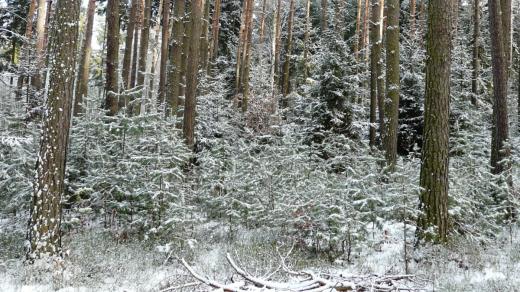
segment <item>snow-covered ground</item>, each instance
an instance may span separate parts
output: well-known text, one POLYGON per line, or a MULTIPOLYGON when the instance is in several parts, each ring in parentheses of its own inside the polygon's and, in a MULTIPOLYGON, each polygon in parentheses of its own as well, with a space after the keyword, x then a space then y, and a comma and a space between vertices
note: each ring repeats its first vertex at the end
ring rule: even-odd
MULTIPOLYGON (((238 277, 226 261, 226 253, 231 253, 242 267, 246 267, 251 274, 261 277, 269 274, 277 269, 281 258, 290 248, 288 243, 282 244, 268 229, 255 230, 239 229, 231 239, 227 234, 227 228, 216 222, 207 223, 194 230, 192 239, 176 246, 157 246, 150 242, 134 240, 118 244, 109 233, 85 229, 63 237, 63 245, 69 251, 62 264, 55 262, 46 267, 25 265, 22 260, 23 254, 19 245, 23 245, 23 220, 15 221, 11 218, 0 220, 0 291, 160 291, 169 287, 176 287, 196 282, 178 260, 184 257, 197 272, 222 283, 230 283, 238 277)), ((481 246, 474 243, 454 241, 448 246, 427 248, 416 251, 409 251, 409 273, 416 275, 415 281, 421 284, 425 291, 520 291, 520 243, 516 229, 511 240, 510 233, 506 232, 493 245, 481 246)), ((325 257, 294 249, 286 261, 292 270, 345 275, 392 274, 405 274, 402 227, 396 224, 385 227, 388 234, 384 239, 382 234, 374 234, 375 245, 354 252, 352 264, 340 259, 331 264, 325 257)), ((170 291, 208 291, 210 287, 200 285, 174 289, 170 291)), ((282 270, 271 277, 275 280, 286 281, 289 277, 282 270)))

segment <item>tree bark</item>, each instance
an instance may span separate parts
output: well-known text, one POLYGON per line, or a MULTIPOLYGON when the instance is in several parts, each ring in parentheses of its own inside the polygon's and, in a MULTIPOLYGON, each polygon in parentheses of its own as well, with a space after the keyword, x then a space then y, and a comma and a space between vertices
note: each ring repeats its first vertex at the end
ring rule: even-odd
POLYGON ((385 157, 388 171, 395 171, 397 156, 397 144, 398 130, 399 108, 400 82, 400 58, 399 35, 399 27, 400 5, 399 0, 387 0, 387 16, 386 45, 386 98, 385 102, 386 120, 384 134, 385 157))
POLYGON ((32 46, 33 24, 33 20, 36 9, 37 4, 37 0, 32 0, 29 7, 26 20, 25 36, 26 40, 23 44, 21 50, 20 62, 17 83, 16 99, 20 99, 21 97, 23 85, 25 80, 28 76, 27 72, 29 63, 29 57, 32 46))
POLYGON ((369 33, 368 20, 368 16, 370 12, 369 0, 365 0, 364 11, 363 23, 362 34, 361 50, 365 51, 364 52, 364 58, 367 59, 368 57, 368 52, 366 52, 366 48, 367 48, 369 44, 368 37, 369 33))
POLYGON ((428 29, 426 41, 427 52, 426 67, 426 78, 424 124, 424 134, 422 152, 420 178, 420 203, 419 208, 421 212, 417 224, 417 238, 420 240, 436 242, 446 242, 448 233, 448 203, 449 129, 450 80, 451 62, 452 18, 452 0, 428 1, 428 29), (434 235, 430 232, 433 227, 434 235))
MULTIPOLYGON (((139 56, 137 77, 137 85, 143 87, 142 91, 142 103, 144 103, 147 98, 147 91, 144 87, 145 87, 145 80, 147 69, 148 50, 149 42, 150 29, 151 11, 151 0, 145 0, 144 10, 143 25, 140 38, 141 40, 139 52, 139 56)), ((141 104, 139 103, 133 106, 134 108, 133 112, 137 115, 139 115, 141 110, 141 104)))
POLYGON ((474 0, 473 7, 473 58, 472 63, 473 67, 472 76, 472 87, 471 104, 476 105, 478 101, 479 90, 478 80, 480 73, 480 58, 479 54, 480 40, 479 42, 480 34, 480 0, 474 0))
POLYGON ((192 6, 191 29, 189 51, 189 59, 187 60, 186 83, 186 88, 185 109, 183 127, 183 133, 189 148, 194 150, 195 142, 195 133, 196 102, 197 80, 199 60, 201 27, 202 22, 201 21, 203 13, 204 0, 192 0, 192 6))
MULTIPOLYGON (((370 35, 371 40, 370 61, 370 117, 369 140, 370 146, 376 146, 376 129, 378 101, 382 99, 382 91, 378 91, 379 87, 379 83, 383 82, 380 78, 381 73, 379 69, 381 68, 379 64, 381 57, 382 27, 384 0, 372 0, 372 13, 370 35)), ((382 107, 380 107, 378 112, 383 113, 382 107)), ((381 118, 380 125, 385 121, 381 118)), ((380 131, 384 128, 380 126, 380 131)))
POLYGON ((47 17, 47 5, 46 0, 38 0, 38 6, 36 28, 37 39, 36 44, 36 62, 35 71, 32 80, 32 84, 35 90, 39 90, 43 88, 43 84, 40 70, 45 66, 45 53, 46 47, 45 34, 45 25, 47 17))
POLYGON ((219 36, 220 26, 221 4, 221 0, 215 0, 214 9, 212 19, 212 42, 210 51, 210 55, 209 59, 213 63, 218 55, 218 50, 219 36))
POLYGON ((290 7, 287 31, 287 39, 285 51, 286 51, 285 61, 283 67, 283 80, 282 87, 284 99, 284 106, 288 106, 286 98, 290 91, 290 69, 292 50, 293 43, 292 41, 295 6, 294 0, 291 0, 290 7))
MULTIPOLYGON (((277 86, 279 79, 279 66, 280 58, 281 36, 281 0, 278 0, 274 18, 275 18, 274 24, 273 35, 273 44, 272 48, 273 52, 273 57, 271 71, 271 81, 272 93, 275 97, 278 91, 277 86)), ((279 106, 276 104, 276 108, 279 106)))
POLYGON ((105 104, 105 109, 108 110, 107 115, 112 116, 117 114, 119 108, 118 101, 119 86, 118 85, 118 71, 119 49, 119 0, 108 0, 107 5, 107 47, 106 70, 106 76, 105 93, 106 97, 105 104))
POLYGON ((493 81, 493 95, 494 97, 493 110, 492 141, 491 150, 491 166, 493 174, 500 174, 505 172, 508 184, 512 187, 511 166, 510 156, 511 151, 507 143, 509 139, 509 127, 507 101, 508 87, 508 55, 507 48, 511 46, 507 42, 507 27, 502 23, 507 20, 503 18, 508 16, 501 11, 512 9, 499 6, 503 3, 501 0, 489 0, 489 14, 491 41, 491 49, 493 81))
MULTIPOLYGON (((127 90, 131 85, 131 76, 132 54, 132 48, 134 40, 134 34, 135 29, 136 25, 136 19, 138 18, 139 2, 141 0, 132 0, 132 5, 130 10, 127 29, 125 43, 125 50, 123 60, 123 70, 122 68, 123 84, 127 90)), ((137 39, 134 41, 137 42, 137 39)))
POLYGON ((183 44, 184 26, 183 19, 185 11, 185 0, 176 0, 174 7, 174 13, 172 35, 172 47, 170 51, 170 57, 172 65, 170 69, 168 78, 169 102, 171 110, 173 115, 177 115, 178 111, 181 76, 181 71, 183 52, 183 44))
POLYGON ((304 43, 303 59, 304 71, 304 80, 306 81, 308 77, 309 73, 308 56, 310 37, 311 23, 310 14, 311 4, 311 0, 307 0, 306 3, 306 11, 305 22, 304 43))
POLYGON ((162 19, 162 31, 161 54, 159 88, 159 100, 161 104, 165 102, 166 98, 167 88, 167 66, 169 53, 168 48, 169 50, 168 42, 169 44, 169 24, 170 4, 170 0, 163 0, 162 19))
POLYGON ((252 37, 252 24, 253 14, 254 0, 249 0, 249 3, 247 11, 246 24, 246 36, 244 45, 242 73, 241 75, 242 79, 241 84, 242 82, 242 88, 243 98, 241 106, 244 113, 247 112, 248 107, 249 95, 249 83, 250 61, 251 57, 252 37))
POLYGON ((50 34, 50 59, 49 88, 44 115, 37 170, 36 181, 32 198, 28 235, 28 239, 30 243, 27 258, 31 260, 48 255, 52 256, 61 255, 61 200, 64 193, 64 183, 66 159, 73 95, 73 79, 75 68, 75 53, 77 48, 78 26, 81 0, 57 0, 56 7, 56 12, 50 34))
POLYGON ((210 10, 209 0, 205 0, 204 11, 204 15, 202 21, 201 43, 200 46, 200 61, 203 72, 207 71, 208 60, 209 40, 208 36, 209 22, 209 8, 210 10))
POLYGON ((142 29, 143 25, 144 11, 143 7, 144 5, 144 0, 137 0, 137 8, 136 25, 134 28, 134 38, 133 36, 134 42, 132 52, 132 63, 130 73, 130 87, 132 88, 137 85, 137 73, 138 69, 139 51, 140 36, 142 29))
POLYGON ((321 31, 324 32, 328 29, 328 0, 321 0, 321 31))
POLYGON ((91 51, 91 43, 92 39, 94 18, 96 6, 96 0, 89 0, 88 4, 86 22, 86 26, 84 38, 80 53, 80 57, 78 71, 78 75, 76 83, 75 99, 74 104, 74 116, 77 116, 83 113, 84 99, 88 94, 88 86, 89 74, 91 51))
POLYGON ((267 0, 263 0, 262 8, 262 12, 260 22, 259 41, 261 43, 265 42, 264 41, 265 33, 265 22, 266 16, 267 0))

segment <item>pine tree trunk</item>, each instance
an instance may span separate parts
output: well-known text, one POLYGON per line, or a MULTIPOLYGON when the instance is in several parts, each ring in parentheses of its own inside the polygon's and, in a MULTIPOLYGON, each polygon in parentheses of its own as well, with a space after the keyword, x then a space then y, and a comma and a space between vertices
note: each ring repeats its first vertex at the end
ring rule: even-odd
MULTIPOLYGON (((382 25, 384 3, 383 0, 372 0, 372 13, 370 35, 371 40, 369 41, 372 43, 370 53, 370 119, 369 138, 369 142, 370 146, 376 146, 376 125, 378 102, 381 98, 382 92, 378 91, 379 87, 378 83, 383 82, 380 79, 380 67, 379 63, 381 58, 382 25)), ((380 123, 384 123, 384 119, 381 119, 380 123)), ((382 108, 380 108, 380 113, 383 113, 382 108)), ((380 131, 384 128, 380 127, 380 131)))
POLYGON ((189 48, 191 43, 190 44, 190 39, 192 27, 191 16, 191 0, 187 2, 184 20, 184 24, 185 28, 183 40, 183 52, 181 68, 180 74, 181 76, 181 80, 180 95, 185 97, 186 93, 186 76, 188 60, 190 52, 189 48))
POLYGON ((176 0, 174 7, 174 14, 172 34, 172 47, 170 51, 170 57, 172 65, 170 69, 168 77, 169 103, 173 115, 177 115, 178 112, 180 89, 182 60, 183 54, 183 45, 184 25, 183 21, 185 10, 185 0, 176 0))
POLYGON ((511 41, 512 33, 512 4, 511 0, 500 0, 499 6, 500 5, 502 27, 502 34, 503 44, 505 55, 507 72, 509 77, 510 72, 510 68, 512 61, 512 39, 511 41))
POLYGON ((264 41, 265 33, 265 22, 266 16, 267 0, 263 0, 262 8, 262 12, 260 22, 259 41, 261 43, 265 42, 264 41))
POLYGON ((362 0, 358 0, 357 2, 356 31, 355 33, 356 37, 354 44, 354 55, 357 62, 359 59, 359 51, 362 46, 361 26, 362 8, 362 0))
POLYGON ((321 31, 324 32, 328 29, 328 0, 321 0, 321 31))
POLYGON ((304 77, 304 81, 305 83, 307 79, 309 74, 308 55, 310 40, 311 20, 310 18, 311 0, 306 0, 306 8, 305 25, 304 40, 303 63, 304 69, 303 67, 304 73, 303 71, 304 77))
POLYGON ((32 84, 35 90, 40 90, 43 86, 41 69, 45 66, 45 52, 46 48, 45 33, 45 26, 47 15, 47 5, 46 0, 38 0, 37 18, 36 27, 37 40, 36 43, 36 66, 34 74, 32 80, 32 84))
POLYGON ((127 29, 125 43, 125 49, 123 61, 123 68, 122 70, 123 82, 125 89, 130 88, 131 82, 131 76, 132 54, 132 48, 134 40, 134 33, 136 25, 136 19, 138 18, 139 2, 141 0, 132 0, 132 5, 130 10, 127 29))
POLYGON ((283 74, 282 93, 284 97, 284 107, 288 106, 286 98, 290 91, 290 69, 292 50, 293 42, 292 44, 293 26, 295 9, 295 5, 294 0, 291 0, 290 7, 287 31, 287 41, 285 50, 286 52, 285 61, 283 67, 283 74))
POLYGON ((162 17, 162 31, 161 54, 159 88, 159 100, 161 104, 165 102, 166 98, 167 88, 167 68, 169 52, 169 28, 170 0, 163 0, 162 17))
POLYGON ((218 51, 219 35, 220 27, 221 5, 221 0, 215 0, 214 9, 212 19, 212 42, 210 51, 210 55, 209 60, 213 63, 218 55, 218 51))
POLYGON ((241 106, 244 113, 247 112, 248 107, 249 91, 249 78, 251 53, 252 41, 252 24, 253 14, 254 0, 249 0, 246 18, 246 33, 244 47, 243 58, 242 56, 243 62, 241 78, 243 98, 241 106))
POLYGON ((480 0, 474 0, 473 7, 474 11, 473 12, 473 58, 472 63, 473 67, 472 76, 472 90, 471 101, 473 105, 477 104, 478 100, 477 100, 479 93, 478 79, 480 74, 480 63, 479 50, 480 44, 479 40, 480 36, 480 0))
MULTIPOLYGON (((272 49, 274 53, 273 54, 273 60, 271 70, 271 80, 272 92, 273 96, 276 96, 278 91, 277 86, 279 79, 279 66, 280 58, 281 36, 281 0, 278 0, 277 5, 275 12, 275 17, 273 33, 273 45, 272 49)), ((279 106, 276 102, 276 108, 279 106)))
MULTIPOLYGON (((138 68, 137 77, 137 86, 142 86, 142 95, 141 99, 143 104, 147 98, 147 91, 145 87, 145 80, 147 69, 148 50, 149 42, 150 31, 151 9, 151 0, 145 0, 144 10, 143 25, 140 38, 141 40, 139 52, 138 68)), ((138 103, 133 105, 133 111, 136 115, 140 115, 142 104, 138 103)))
POLYGON ((74 116, 77 116, 83 113, 84 99, 87 97, 88 93, 89 67, 90 68, 91 45, 93 30, 94 17, 96 6, 96 0, 89 0, 88 4, 86 22, 86 28, 83 42, 80 53, 80 57, 78 71, 78 75, 76 83, 75 99, 74 104, 74 116))
POLYGON ((208 59, 209 41, 208 37, 209 21, 209 8, 210 10, 209 0, 205 0, 204 13, 202 24, 201 40, 200 49, 200 58, 201 68, 205 73, 207 70, 208 66, 208 59))
POLYGON ((51 256, 60 255, 61 251, 61 202, 65 187, 64 184, 66 157, 73 98, 73 78, 69 77, 74 75, 76 58, 79 17, 81 0, 57 0, 56 11, 50 34, 49 89, 44 114, 39 156, 37 164, 37 173, 31 205, 31 211, 28 229, 29 250, 27 256, 30 260, 42 257, 46 254, 51 256))
POLYGON ((368 22, 368 18, 370 11, 369 0, 365 0, 364 11, 363 24, 362 33, 362 37, 361 50, 363 50, 365 55, 364 54, 364 59, 368 59, 368 52, 366 52, 366 48, 367 48, 369 44, 368 39, 369 31, 368 22))
POLYGON ((143 7, 144 5, 144 0, 137 0, 137 10, 136 23, 134 29, 134 38, 133 36, 134 42, 132 52, 132 63, 130 73, 130 88, 134 88, 137 84, 137 78, 139 54, 139 49, 140 37, 143 25, 144 11, 143 7))
POLYGON ((107 115, 113 116, 117 114, 118 110, 118 94, 119 90, 118 81, 118 73, 119 47, 119 0, 108 0, 107 5, 107 47, 106 70, 106 77, 105 92, 106 96, 105 107, 108 111, 107 115))
POLYGON ((385 103, 386 119, 384 134, 385 157, 388 170, 392 172, 395 171, 397 156, 397 142, 398 132, 399 110, 400 80, 400 58, 399 35, 399 27, 400 5, 399 0, 387 0, 387 16, 386 45, 386 99, 385 103))
POLYGON ((25 32, 25 36, 26 40, 23 44, 21 48, 21 53, 20 60, 18 77, 17 82, 16 99, 20 99, 24 82, 28 75, 27 73, 29 62, 29 57, 32 46, 33 24, 33 20, 36 9, 37 2, 36 0, 32 0, 30 4, 29 9, 27 15, 25 32))
POLYGON ((508 32, 502 21, 506 21, 507 15, 500 11, 508 10, 512 9, 500 6, 503 2, 500 0, 489 0, 489 14, 491 41, 491 49, 493 81, 493 95, 494 97, 493 110, 492 141, 491 150, 491 165, 493 174, 500 174, 506 171, 507 181, 511 186, 512 184, 510 155, 511 151, 506 144, 509 139, 509 127, 507 101, 508 87, 508 55, 507 48, 511 46, 506 41, 508 32))
POLYGON ((236 58, 235 81, 235 87, 234 104, 237 108, 239 104, 239 96, 241 92, 242 82, 242 65, 243 59, 242 61, 243 52, 245 48, 246 38, 246 24, 248 12, 248 6, 251 2, 248 0, 244 0, 243 5, 241 16, 241 20, 239 34, 239 38, 237 47, 236 58))
POLYGON ((421 189, 419 210, 422 212, 418 219, 417 226, 417 239, 436 242, 446 242, 448 233, 448 210, 447 206, 448 198, 449 135, 450 74, 451 69, 452 9, 452 0, 428 1, 428 29, 426 41, 427 52, 426 65, 426 78, 424 124, 424 136, 423 141, 420 177, 420 185, 421 189), (430 233, 432 227, 435 234, 430 233))
POLYGON ((191 10, 192 15, 191 20, 191 33, 189 39, 189 57, 187 61, 186 82, 186 88, 185 109, 183 127, 183 133, 189 148, 194 149, 195 143, 195 132, 196 102, 197 80, 199 60, 201 27, 202 23, 204 0, 193 0, 191 10))

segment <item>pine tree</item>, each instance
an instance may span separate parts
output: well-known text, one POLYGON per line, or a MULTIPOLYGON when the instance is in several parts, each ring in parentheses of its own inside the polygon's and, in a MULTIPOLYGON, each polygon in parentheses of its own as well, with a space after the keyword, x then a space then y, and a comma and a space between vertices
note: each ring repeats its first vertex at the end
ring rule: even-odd
POLYGON ((197 80, 198 71, 200 47, 199 48, 203 13, 204 0, 193 0, 191 10, 192 15, 191 18, 191 33, 189 37, 189 47, 186 76, 186 88, 185 109, 183 125, 183 133, 189 148, 193 150, 195 145, 195 132, 196 102, 196 98, 198 79, 197 80))
POLYGON ((400 58, 399 35, 399 17, 400 11, 399 0, 387 0, 387 19, 386 50, 387 54, 386 59, 386 93, 385 108, 387 120, 385 124, 384 139, 385 155, 387 166, 391 172, 395 170, 397 155, 397 137, 399 122, 400 75, 400 58))
POLYGON ((28 235, 30 244, 28 254, 29 259, 39 258, 48 255, 60 255, 61 249, 61 201, 65 188, 64 181, 69 130, 71 116, 73 95, 73 78, 75 70, 79 16, 81 0, 57 0, 52 28, 50 34, 49 65, 50 69, 49 78, 49 89, 43 121, 43 129, 37 166, 37 173, 31 207, 28 235))
POLYGON ((158 94, 159 98, 158 99, 161 104, 165 102, 167 90, 167 66, 169 54, 169 45, 168 47, 169 39, 169 28, 170 0, 163 0, 162 15, 162 32, 161 51, 160 74, 158 94))
POLYGON ((75 99, 74 104, 74 111, 73 109, 74 117, 82 113, 83 106, 83 102, 88 93, 88 86, 89 74, 91 51, 91 44, 93 31, 94 17, 96 6, 96 0, 89 0, 87 10, 86 22, 86 26, 83 43, 81 47, 79 64, 78 69, 78 75, 76 83, 75 99))
POLYGON ((473 58, 472 62, 473 66, 472 79, 472 92, 471 101, 473 105, 476 105, 478 100, 477 98, 479 94, 479 86, 480 64, 480 58, 479 54, 480 46, 480 0, 474 0, 473 3, 473 58))
POLYGON ((449 118, 450 88, 452 21, 452 2, 457 0, 428 1, 428 28, 426 42, 427 51, 425 103, 424 118, 424 137, 422 151, 420 178, 421 191, 419 208, 422 213, 418 218, 416 235, 419 240, 442 242, 447 241, 448 231, 448 186, 449 146, 449 118), (434 234, 430 233, 433 226, 434 234))
POLYGON ((123 70, 122 68, 123 84, 127 90, 131 85, 131 77, 132 55, 132 49, 134 41, 137 43, 137 39, 134 40, 134 35, 136 28, 136 23, 138 18, 139 4, 140 0, 132 0, 131 5, 127 27, 126 34, 125 43, 125 47, 123 61, 123 70))
POLYGON ((170 58, 172 66, 170 68, 168 75, 168 101, 173 115, 176 116, 178 112, 179 98, 180 94, 181 70, 183 55, 183 45, 184 25, 183 21, 185 10, 185 0, 176 0, 174 4, 174 13, 172 35, 172 47, 170 51, 170 58))
MULTIPOLYGON (((370 53, 370 121, 369 140, 370 146, 376 146, 376 129, 377 113, 378 101, 382 99, 380 96, 384 92, 379 91, 380 87, 378 83, 382 83, 382 79, 380 67, 382 35, 382 24, 384 5, 384 0, 372 0, 372 13, 370 35, 371 48, 370 53)), ((383 118, 379 120, 382 124, 384 120, 383 118)), ((380 111, 382 114, 382 110, 380 107, 380 111)), ((380 126, 380 130, 384 129, 380 126)))
POLYGON ((105 109, 108 110, 107 114, 111 116, 116 115, 119 109, 118 100, 119 87, 118 82, 118 71, 119 49, 119 0, 108 0, 107 7, 107 43, 106 66, 105 101, 105 109))

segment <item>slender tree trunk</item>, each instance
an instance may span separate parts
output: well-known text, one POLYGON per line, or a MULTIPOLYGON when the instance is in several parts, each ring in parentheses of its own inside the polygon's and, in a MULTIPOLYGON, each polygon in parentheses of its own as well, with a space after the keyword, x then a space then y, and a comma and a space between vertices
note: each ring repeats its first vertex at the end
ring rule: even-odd
POLYGON ((209 58, 211 62, 214 62, 218 54, 219 35, 220 27, 221 4, 221 0, 215 0, 214 9, 212 19, 212 42, 210 52, 210 56, 209 58))
MULTIPOLYGON (((11 43, 12 44, 11 59, 10 61, 12 68, 15 68, 16 52, 17 47, 17 43, 15 38, 12 38, 11 43)), ((10 80, 10 86, 14 85, 13 84, 14 78, 13 80, 13 75, 11 75, 10 80)))
POLYGON ((369 43, 368 39, 369 31, 368 22, 368 18, 370 11, 369 0, 365 0, 365 4, 363 21, 362 38, 361 48, 364 52, 365 59, 369 58, 368 57, 368 53, 366 51, 367 46, 368 48, 369 43))
POLYGON ((362 34, 361 27, 362 6, 362 0, 357 0, 357 10, 356 25, 356 29, 355 36, 356 34, 356 39, 354 43, 354 55, 357 62, 359 58, 359 49, 362 48, 362 39, 361 32, 362 34))
POLYGON ((512 40, 511 42, 512 34, 512 4, 511 0, 500 0, 499 4, 500 8, 502 27, 502 34, 503 44, 506 61, 506 66, 509 77, 510 71, 510 67, 512 63, 512 40))
POLYGON ((117 114, 119 105, 118 104, 118 95, 119 91, 118 80, 118 71, 119 49, 119 0, 108 0, 107 5, 107 47, 106 70, 106 77, 105 92, 106 96, 105 105, 105 109, 108 110, 108 115, 113 116, 117 114))
MULTIPOLYGON (((378 101, 382 99, 382 91, 378 91, 379 87, 378 83, 381 83, 380 77, 381 73, 379 69, 381 68, 379 63, 381 58, 382 27, 384 0, 372 0, 372 13, 370 35, 371 40, 370 61, 370 119, 369 140, 370 146, 376 146, 376 129, 378 101)), ((380 126, 380 133, 382 134, 383 127, 380 126)), ((381 106, 378 112, 383 113, 381 106)), ((384 119, 382 118, 380 124, 384 123, 384 119)))
POLYGON ((491 165, 493 174, 497 174, 506 173, 508 185, 512 185, 511 168, 510 155, 511 151, 507 143, 509 139, 509 127, 507 101, 508 87, 508 55, 507 48, 511 46, 506 41, 508 32, 506 27, 502 21, 506 21, 507 15, 500 11, 509 10, 512 8, 501 7, 502 1, 498 0, 489 0, 489 14, 491 41, 492 48, 491 49, 493 81, 493 95, 494 97, 493 110, 492 141, 491 150, 491 165))
POLYGON ((410 30, 412 35, 415 35, 416 17, 416 0, 410 0, 410 30))
MULTIPOLYGON (((136 25, 136 19, 138 18, 139 2, 141 0, 132 0, 132 5, 130 10, 127 29, 125 43, 125 49, 123 61, 123 70, 122 68, 123 84, 127 90, 131 85, 131 76, 132 54, 132 48, 134 40, 134 33, 136 25)), ((137 38, 135 41, 137 42, 137 38)))
POLYGON ((184 26, 183 19, 185 11, 185 0, 176 0, 174 7, 174 14, 172 34, 172 47, 170 51, 171 66, 168 78, 169 101, 171 109, 173 115, 177 115, 179 102, 180 90, 182 58, 183 54, 183 44, 184 26))
POLYGON ((480 40, 479 42, 480 34, 480 13, 479 0, 474 0, 473 7, 474 11, 473 12, 474 23, 473 24, 473 58, 472 62, 473 66, 472 77, 472 90, 471 101, 473 105, 476 105, 478 100, 479 90, 478 81, 480 73, 480 59, 479 54, 480 40))
MULTIPOLYGON (((150 31, 151 9, 151 0, 145 0, 144 10, 143 27, 141 33, 140 54, 138 63, 137 82, 137 86, 143 86, 142 93, 142 103, 146 103, 147 95, 147 91, 145 87, 145 80, 147 69, 148 50, 149 42, 150 31)), ((140 114, 142 104, 135 104, 133 112, 134 112, 138 115, 140 114)))
POLYGON ((385 157, 388 170, 392 172, 395 171, 397 156, 397 144, 398 130, 399 108, 400 82, 400 58, 399 35, 399 27, 400 5, 399 0, 387 0, 387 16, 386 45, 386 100, 384 104, 386 105, 386 120, 384 134, 385 157))
MULTIPOLYGON (((158 58, 159 60, 159 36, 161 33, 161 20, 164 0, 159 0, 159 9, 153 30, 153 34, 154 38, 152 43, 147 45, 152 48, 152 59, 150 63, 151 64, 147 64, 146 69, 149 74, 146 74, 144 78, 145 80, 145 84, 149 85, 144 87, 144 91, 145 95, 151 100, 153 99, 154 95, 155 78, 157 74, 155 74, 158 58)), ((162 104, 162 103, 158 95, 157 101, 162 104)), ((152 21, 151 16, 150 17, 150 21, 152 21)), ((159 90, 156 91, 159 93, 159 90)))
POLYGON ((36 69, 34 75, 32 79, 32 84, 36 90, 42 89, 43 85, 41 74, 40 70, 44 67, 45 59, 46 42, 45 39, 45 26, 47 15, 47 5, 46 0, 38 0, 37 18, 36 27, 37 40, 36 45, 36 69))
POLYGON ((193 0, 191 10, 192 14, 191 21, 191 32, 189 42, 190 42, 189 49, 189 59, 187 60, 186 83, 186 90, 185 109, 183 127, 183 133, 189 148, 194 149, 195 143, 195 134, 196 100, 197 80, 199 60, 201 27, 202 22, 201 21, 203 13, 204 0, 193 0))
POLYGON ((203 19, 202 22, 202 31, 200 49, 200 61, 203 72, 206 72, 208 67, 208 60, 209 40, 208 36, 209 22, 209 11, 210 9, 209 0, 205 0, 204 13, 203 19))
POLYGON ((303 61, 304 69, 304 80, 307 80, 309 73, 308 58, 308 54, 310 42, 310 37, 311 23, 310 14, 311 4, 311 0, 306 0, 306 11, 305 22, 304 43, 303 61))
POLYGON ((144 13, 144 0, 138 0, 137 6, 138 4, 136 20, 136 25, 134 28, 134 38, 133 36, 134 42, 132 52, 132 62, 130 74, 130 87, 132 88, 137 85, 138 66, 139 56, 139 49, 140 37, 143 25, 144 13))
POLYGON ((75 98, 74 105, 74 115, 77 116, 83 113, 84 99, 88 94, 88 89, 89 71, 90 65, 91 47, 91 43, 92 39, 94 18, 96 6, 96 0, 89 0, 88 4, 86 22, 86 28, 83 42, 80 54, 78 73, 76 84, 75 98))
POLYGON ((168 42, 169 44, 169 28, 170 0, 163 0, 163 6, 162 13, 163 11, 162 22, 162 34, 161 51, 161 55, 159 87, 159 100, 161 104, 165 102, 166 98, 167 88, 167 66, 169 53, 168 48, 169 50, 168 42))
POLYGON ((37 165, 37 176, 32 199, 28 233, 29 247, 27 257, 31 260, 48 255, 53 256, 61 254, 61 202, 65 187, 64 183, 66 159, 73 95, 73 79, 75 67, 75 55, 77 43, 80 6, 80 0, 57 0, 56 11, 51 32, 51 41, 49 53, 52 57, 49 63, 50 71, 48 96, 44 113, 41 142, 37 165))
POLYGON ((426 65, 426 78, 424 124, 424 134, 421 160, 420 183, 421 188, 419 209, 422 212, 418 219, 417 226, 417 239, 436 242, 446 242, 448 233, 448 193, 449 139, 449 120, 450 86, 452 26, 452 0, 428 1, 428 29, 426 41, 427 52, 426 65), (430 233, 432 227, 435 234, 430 233))
POLYGON ((251 2, 248 0, 244 0, 243 5, 241 16, 241 21, 239 33, 239 38, 237 48, 236 58, 235 85, 235 89, 234 104, 237 108, 239 104, 239 100, 238 98, 241 92, 242 80, 242 60, 243 52, 245 48, 247 30, 246 26, 248 11, 248 6, 251 2))
POLYGON ((182 86, 180 88, 180 95, 185 97, 186 93, 185 94, 186 88, 186 77, 187 67, 190 50, 189 51, 190 43, 190 38, 192 29, 191 20, 191 0, 187 1, 186 12, 184 20, 185 29, 184 33, 183 44, 183 52, 181 68, 180 75, 181 73, 181 82, 182 86))
MULTIPOLYGON (((278 0, 276 9, 275 13, 275 17, 273 33, 273 61, 271 71, 271 81, 273 96, 277 96, 277 83, 279 80, 279 66, 280 58, 281 36, 281 0, 278 0)), ((276 110, 279 104, 276 104, 276 110)))
POLYGON ((328 0, 321 0, 321 31, 324 32, 328 29, 328 0))
POLYGON ((27 16, 26 22, 25 35, 26 41, 22 44, 20 60, 18 77, 17 82, 16 99, 20 99, 21 97, 24 80, 28 77, 27 73, 29 62, 29 57, 32 46, 33 24, 33 20, 36 9, 37 2, 36 0, 32 0, 30 4, 27 16))
POLYGON ((283 68, 283 81, 282 85, 284 100, 284 106, 288 106, 286 98, 290 91, 290 69, 292 50, 293 42, 292 44, 293 26, 295 9, 295 5, 294 0, 291 0, 290 5, 287 33, 286 53, 285 60, 283 68))
POLYGON ((241 107, 243 112, 247 112, 248 107, 249 93, 249 83, 250 61, 251 57, 252 37, 252 24, 253 14, 254 0, 249 0, 250 2, 248 6, 247 12, 246 27, 246 36, 244 45, 242 73, 241 75, 242 79, 242 86, 243 98, 241 107))
POLYGON ((262 12, 260 22, 260 23, 259 42, 262 43, 264 42, 265 32, 265 22, 266 16, 267 0, 263 0, 262 8, 262 12))

